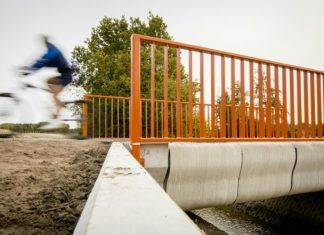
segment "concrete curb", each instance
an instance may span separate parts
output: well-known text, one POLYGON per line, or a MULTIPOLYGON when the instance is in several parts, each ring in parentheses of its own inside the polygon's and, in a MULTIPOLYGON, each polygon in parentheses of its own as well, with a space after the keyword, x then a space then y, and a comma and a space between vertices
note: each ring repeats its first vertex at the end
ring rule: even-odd
POLYGON ((73 234, 201 234, 200 230, 190 219, 172 200, 138 162, 132 156, 121 143, 113 143, 110 149, 94 188, 88 200, 73 234))

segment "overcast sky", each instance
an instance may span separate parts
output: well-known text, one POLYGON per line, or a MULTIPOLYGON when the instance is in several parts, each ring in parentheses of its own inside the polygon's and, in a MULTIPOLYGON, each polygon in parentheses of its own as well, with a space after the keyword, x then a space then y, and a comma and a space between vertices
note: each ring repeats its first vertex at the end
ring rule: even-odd
POLYGON ((41 54, 41 48, 37 38, 37 34, 47 34, 52 36, 54 40, 69 58, 74 47, 83 43, 86 38, 91 34, 91 27, 95 27, 104 16, 120 18, 124 14, 127 18, 132 16, 146 19, 149 11, 162 16, 168 26, 168 30, 175 40, 188 43, 241 54, 273 60, 296 65, 324 70, 324 0, 244 0, 203 0, 199 1, 191 0, 143 0, 131 1, 121 0, 115 1, 105 0, 0 0, 0 89, 5 90, 11 82, 14 75, 12 71, 13 66, 29 64, 33 58, 41 54))

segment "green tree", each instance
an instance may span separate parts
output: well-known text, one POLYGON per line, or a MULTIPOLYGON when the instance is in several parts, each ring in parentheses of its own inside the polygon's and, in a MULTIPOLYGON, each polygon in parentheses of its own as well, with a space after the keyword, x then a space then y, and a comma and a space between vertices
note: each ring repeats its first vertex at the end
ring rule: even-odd
MULTIPOLYGON (((82 87, 87 93, 116 96, 130 96, 131 52, 131 35, 135 33, 160 38, 172 40, 171 36, 167 30, 167 25, 161 17, 150 12, 148 16, 147 21, 143 21, 138 18, 130 18, 128 21, 124 16, 120 19, 104 17, 97 26, 92 29, 91 36, 85 40, 84 46, 77 46, 72 53, 72 63, 74 71, 74 85, 78 87, 82 87)), ((141 43, 141 98, 151 98, 151 46, 147 43, 141 43)), ((156 45, 155 58, 155 99, 164 99, 164 50, 163 46, 156 45)), ((168 48, 168 100, 176 100, 177 52, 175 48, 168 48)), ((180 68, 181 82, 181 101, 188 100, 189 85, 188 76, 185 72, 184 68, 181 64, 180 68)), ((104 101, 100 105, 96 99, 94 106, 94 111, 91 104, 89 107, 89 113, 94 112, 94 124, 96 124, 96 120, 104 120, 104 112, 101 112, 101 117, 95 111, 99 109, 104 110, 104 101)), ((198 83, 193 83, 193 98, 198 90, 198 83)), ((102 135, 96 127, 94 133, 95 136, 102 135)), ((161 117, 161 108, 158 112, 156 117, 161 117)), ((107 106, 107 111, 112 108, 110 102, 107 106)), ((91 127, 92 118, 87 119, 90 125, 91 127)), ((152 115, 149 111, 148 118, 152 115)), ((111 121, 108 116, 108 124, 111 121)), ((108 126, 108 132, 112 131, 108 126)), ((158 118, 159 126, 161 121, 158 118)), ((103 132, 103 127, 100 132, 103 132)))
MULTIPOLYGON (((262 71, 262 103, 265 107, 267 104, 267 79, 266 75, 264 71, 262 71)), ((259 106, 259 86, 258 73, 256 70, 254 73, 254 104, 258 106, 259 106)), ((241 86, 240 81, 236 81, 235 84, 235 90, 234 88, 235 96, 235 105, 238 106, 241 104, 241 86)), ((231 88, 227 88, 226 92, 225 90, 225 95, 226 105, 230 105, 232 104, 231 93, 231 88)), ((270 95, 271 107, 275 107, 275 88, 271 86, 270 91, 270 95)), ((250 91, 245 91, 244 95, 245 97, 245 105, 248 106, 250 105, 250 91)), ((278 91, 279 97, 279 106, 282 107, 282 100, 280 96, 281 92, 280 90, 278 91)), ((216 104, 220 105, 221 103, 221 96, 220 96, 216 98, 216 104)))
MULTIPOLYGON (((74 85, 83 87, 87 93, 120 96, 130 96, 130 75, 131 71, 130 60, 130 51, 131 47, 130 36, 134 33, 155 37, 167 39, 172 39, 171 35, 167 32, 167 26, 162 17, 155 15, 150 12, 146 22, 142 21, 138 18, 130 18, 128 21, 124 16, 120 19, 104 17, 97 27, 93 28, 90 38, 86 39, 84 46, 77 46, 72 53, 72 63, 74 71, 74 85)), ((150 78, 151 74, 150 45, 144 43, 141 47, 141 92, 143 98, 150 98, 150 78)), ((168 55, 169 79, 169 100, 174 100, 176 96, 176 50, 170 47, 168 55)), ((163 48, 160 46, 156 46, 156 98, 159 99, 163 98, 163 48)), ((182 65, 181 67, 181 82, 182 88, 181 95, 184 100, 188 95, 188 80, 182 65)))

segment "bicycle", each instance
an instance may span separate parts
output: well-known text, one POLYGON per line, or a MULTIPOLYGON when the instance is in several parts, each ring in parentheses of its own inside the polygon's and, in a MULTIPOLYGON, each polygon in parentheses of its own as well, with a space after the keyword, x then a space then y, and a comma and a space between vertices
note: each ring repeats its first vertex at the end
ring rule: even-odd
MULTIPOLYGON (((28 105, 26 101, 26 97, 24 97, 24 93, 31 89, 45 92, 50 93, 49 88, 33 84, 33 78, 27 76, 32 76, 32 74, 27 71, 21 69, 17 71, 22 74, 27 78, 19 78, 17 87, 14 91, 6 92, 0 92, 0 123, 9 122, 14 123, 21 122, 21 120, 15 121, 13 120, 18 119, 22 119, 20 118, 26 114, 22 113, 18 113, 21 112, 21 108, 19 106, 23 103, 28 105)), ((40 130, 47 130, 49 131, 63 128, 67 125, 62 125, 66 122, 74 121, 81 122, 82 120, 82 116, 78 118, 67 118, 61 115, 56 119, 46 119, 47 123, 52 125, 46 125, 52 127, 48 128, 40 128, 40 130)), ((67 108, 68 105, 73 104, 73 105, 86 103, 84 100, 69 100, 65 101, 62 101, 64 105, 62 109, 67 108)), ((52 72, 41 79, 46 80, 59 74, 52 72)), ((10 136, 7 131, 2 135, 0 131, 0 138, 10 136)))

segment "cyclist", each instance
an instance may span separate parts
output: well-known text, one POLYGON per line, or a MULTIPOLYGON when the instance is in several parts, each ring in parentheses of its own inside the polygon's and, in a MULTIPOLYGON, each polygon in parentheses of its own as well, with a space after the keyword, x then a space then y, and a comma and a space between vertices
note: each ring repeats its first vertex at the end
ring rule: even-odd
MULTIPOLYGON (((67 61, 63 54, 54 44, 50 42, 47 36, 43 35, 41 38, 47 49, 46 53, 33 64, 32 66, 25 68, 32 72, 44 67, 58 68, 57 69, 60 74, 61 72, 61 76, 51 78, 47 80, 47 83, 51 93, 53 94, 55 105, 55 110, 53 114, 53 120, 57 120, 60 109, 64 106, 64 103, 57 97, 64 88, 66 86, 72 81, 72 71, 71 67, 67 61)), ((60 127, 53 123, 43 127, 47 129, 58 127, 60 127)), ((24 74, 26 75, 30 73, 29 72, 24 74)))

